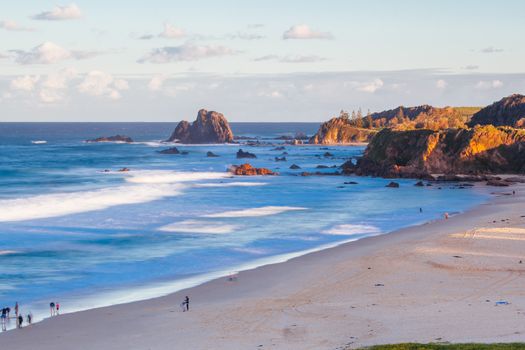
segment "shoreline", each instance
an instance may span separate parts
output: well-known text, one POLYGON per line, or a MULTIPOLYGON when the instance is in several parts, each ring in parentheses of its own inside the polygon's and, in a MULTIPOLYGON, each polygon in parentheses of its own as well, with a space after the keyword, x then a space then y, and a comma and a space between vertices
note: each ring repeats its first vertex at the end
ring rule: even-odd
MULTIPOLYGON (((0 339, 19 343, 28 348, 35 346, 31 339, 40 338, 38 335, 47 334, 52 340, 54 331, 58 331, 63 339, 65 330, 78 332, 76 324, 81 328, 92 328, 92 334, 102 346, 107 346, 109 339, 96 334, 102 331, 93 318, 105 314, 120 315, 116 318, 133 317, 127 310, 155 309, 159 312, 168 311, 168 320, 171 313, 177 311, 178 302, 186 294, 190 295, 200 313, 208 307, 213 307, 238 304, 252 298, 265 299, 272 296, 284 294, 282 290, 277 293, 261 294, 261 290, 270 291, 274 290, 276 285, 288 292, 304 282, 304 278, 298 277, 311 272, 307 267, 314 269, 319 265, 321 269, 348 259, 365 259, 372 253, 394 244, 404 244, 408 241, 418 240, 424 237, 423 231, 427 229, 437 230, 434 236, 442 236, 449 226, 460 225, 472 226, 478 218, 488 215, 487 208, 505 205, 509 200, 509 196, 494 196, 485 202, 447 220, 432 220, 423 224, 415 225, 388 233, 347 242, 338 242, 334 247, 326 248, 317 247, 314 252, 303 253, 282 262, 273 262, 238 272, 238 281, 228 282, 224 275, 190 288, 186 288, 164 296, 128 303, 114 305, 65 314, 58 317, 47 319, 33 325, 27 329, 5 332, 0 339), (36 337, 28 335, 33 333, 38 333, 36 337)), ((47 349, 46 341, 38 340, 39 348, 47 349)), ((126 348, 125 342, 112 344, 116 348, 126 348)), ((343 339, 334 340, 334 344, 344 345, 343 339)), ((188 346, 196 348, 206 348, 189 342, 188 346)), ((505 193, 508 189, 495 189, 495 192, 505 193)), ((50 342, 50 348, 59 348, 56 343, 50 342)), ((130 330, 126 328, 118 333, 127 334, 130 330)), ((523 188, 519 185, 514 185, 512 189, 523 188)), ((83 348, 88 345, 84 344, 74 348, 83 348)), ((197 312, 188 313, 193 318, 197 312)), ((224 345, 215 348, 231 348, 224 345)), ((162 337, 173 335, 162 333, 162 337)), ((240 343, 238 349, 244 348, 240 343)), ((349 333, 347 340, 351 340, 349 333)))

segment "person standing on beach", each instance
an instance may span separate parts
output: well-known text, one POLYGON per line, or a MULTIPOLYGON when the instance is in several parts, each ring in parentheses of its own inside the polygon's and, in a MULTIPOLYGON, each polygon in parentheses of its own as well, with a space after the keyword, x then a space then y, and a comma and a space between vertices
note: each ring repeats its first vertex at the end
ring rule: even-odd
POLYGON ((183 307, 184 307, 183 311, 189 311, 189 298, 190 297, 186 296, 183 303, 183 307))
POLYGON ((30 311, 27 316, 27 321, 28 325, 31 325, 32 323, 32 315, 30 311))
POLYGON ((19 306, 17 301, 15 304, 14 311, 15 309, 15 317, 18 317, 19 315, 19 306))
POLYGON ((56 315, 59 315, 60 304, 57 302, 56 305, 56 315))
POLYGON ((2 331, 6 331, 6 324, 7 312, 6 308, 4 308, 2 309, 1 320, 1 325, 2 331))
POLYGON ((52 302, 50 304, 50 312, 51 316, 54 316, 55 310, 55 304, 56 303, 52 302))
POLYGON ((23 317, 24 316, 20 315, 17 318, 17 326, 18 328, 22 328, 23 322, 23 317))

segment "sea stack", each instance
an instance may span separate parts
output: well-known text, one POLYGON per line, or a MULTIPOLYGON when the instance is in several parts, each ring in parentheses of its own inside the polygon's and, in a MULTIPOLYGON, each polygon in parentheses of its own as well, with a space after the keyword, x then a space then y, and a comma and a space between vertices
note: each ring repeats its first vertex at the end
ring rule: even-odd
POLYGON ((170 137, 167 141, 170 142, 177 142, 189 144, 218 143, 230 143, 234 141, 234 136, 228 122, 223 114, 213 111, 208 111, 202 108, 198 113, 196 120, 191 124, 186 121, 182 121, 179 123, 170 137))

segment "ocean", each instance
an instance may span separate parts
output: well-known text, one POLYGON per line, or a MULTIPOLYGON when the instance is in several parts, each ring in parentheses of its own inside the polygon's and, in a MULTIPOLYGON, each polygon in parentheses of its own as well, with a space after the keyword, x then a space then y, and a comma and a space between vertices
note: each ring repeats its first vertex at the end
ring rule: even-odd
POLYGON ((415 180, 400 179, 398 189, 384 187, 390 180, 367 177, 341 176, 298 176, 303 171, 332 172, 347 159, 361 155, 364 146, 285 146, 286 161, 276 161, 275 157, 283 157, 283 150, 275 150, 279 136, 301 132, 311 135, 318 129, 318 123, 231 123, 235 135, 257 137, 273 145, 176 145, 188 154, 170 155, 156 152, 174 145, 164 143, 175 127, 176 123, 0 123, 0 307, 20 304, 22 313, 31 312, 37 320, 47 317, 49 301, 60 302, 62 311, 69 312, 158 296, 244 269, 287 259, 304 253, 373 235, 386 234, 397 229, 439 218, 445 213, 459 213, 487 200, 488 191, 479 187, 458 189, 448 184, 442 186, 414 187, 415 180), (231 165, 245 162, 234 157, 239 148, 257 154, 257 159, 248 160, 253 165, 278 171, 280 176, 233 177, 226 171, 231 165), (86 143, 84 140, 123 133, 133 138, 134 143, 86 143), (213 158, 206 157, 208 150, 220 156, 213 158), (292 164, 300 166, 298 170, 289 169, 292 164), (129 168, 130 172, 118 172, 122 168, 129 168))

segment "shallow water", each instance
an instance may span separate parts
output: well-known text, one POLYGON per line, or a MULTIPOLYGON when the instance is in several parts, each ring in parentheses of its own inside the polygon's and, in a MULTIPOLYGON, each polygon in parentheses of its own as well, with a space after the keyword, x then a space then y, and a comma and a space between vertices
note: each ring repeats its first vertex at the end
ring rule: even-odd
MULTIPOLYGON (((167 123, 84 123, 74 124, 2 123, 0 127, 0 306, 20 303, 24 312, 32 311, 37 319, 46 315, 49 301, 60 301, 64 312, 161 295, 237 269, 287 258, 301 252, 390 231, 440 217, 445 212, 460 212, 484 201, 488 194, 481 188, 458 189, 431 187, 413 187, 413 180, 399 180, 401 187, 396 189, 383 187, 390 181, 384 179, 331 176, 295 176, 303 171, 317 171, 316 165, 334 166, 362 153, 363 147, 286 146, 286 163, 273 160, 284 152, 274 150, 274 146, 240 147, 257 155, 250 163, 280 172, 280 177, 231 177, 226 171, 230 165, 242 163, 234 157, 238 145, 176 145, 181 150, 189 151, 188 155, 163 155, 156 151, 172 146, 159 142, 168 137, 175 125, 167 123), (132 144, 108 143, 86 143, 82 140, 119 133, 131 136, 136 142, 132 144), (205 157, 208 150, 221 156, 216 158, 205 157), (301 165, 301 170, 289 170, 291 164, 301 165), (357 181, 358 185, 345 185, 344 181, 357 181), (122 167, 130 168, 131 172, 117 172, 122 167), (331 152, 334 157, 323 157, 324 152, 331 152)), ((244 123, 232 125, 235 133, 268 139, 297 132, 313 133, 318 125, 313 123, 279 124, 244 123)), ((328 168, 320 171, 332 172, 338 169, 328 168)))

